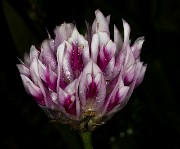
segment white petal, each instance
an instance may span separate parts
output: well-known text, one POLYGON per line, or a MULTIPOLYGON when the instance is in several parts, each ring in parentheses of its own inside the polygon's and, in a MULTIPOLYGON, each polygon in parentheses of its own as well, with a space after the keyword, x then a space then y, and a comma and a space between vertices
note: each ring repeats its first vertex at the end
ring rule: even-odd
POLYGON ((112 58, 106 67, 104 71, 106 80, 110 80, 112 77, 112 75, 115 63, 115 57, 112 57, 112 58))
POLYGON ((127 51, 126 55, 125 64, 124 65, 126 69, 127 69, 135 63, 135 59, 131 49, 130 48, 128 44, 126 49, 127 51))
POLYGON ((65 42, 64 42, 58 46, 57 53, 57 58, 58 64, 61 64, 62 66, 64 56, 65 42))
POLYGON ((20 75, 21 77, 25 88, 28 93, 37 98, 42 98, 42 93, 39 87, 34 84, 28 77, 24 75, 20 75))
POLYGON ((124 43, 127 44, 129 43, 130 27, 129 24, 123 19, 122 18, 123 23, 124 33, 124 43))
POLYGON ((117 55, 121 49, 123 44, 123 40, 121 35, 119 31, 115 25, 114 26, 114 41, 116 45, 116 53, 115 51, 116 55, 117 55))
POLYGON ((106 18, 106 20, 109 26, 110 22, 110 19, 111 15, 108 15, 106 18))
POLYGON ((114 56, 116 49, 116 45, 113 41, 112 43, 112 39, 111 41, 110 39, 106 46, 106 49, 105 47, 107 54, 110 56, 107 56, 111 58, 110 59, 114 56))
POLYGON ((30 73, 28 68, 22 64, 18 64, 16 65, 20 73, 21 74, 26 75, 28 78, 30 75, 30 73))
POLYGON ((94 34, 92 38, 91 47, 91 57, 95 63, 97 63, 97 59, 99 51, 99 38, 98 34, 94 34))
POLYGON ((67 92, 69 95, 73 95, 76 91, 76 87, 77 79, 76 79, 72 82, 64 89, 66 93, 67 92))
POLYGON ((98 31, 99 38, 100 46, 103 44, 105 45, 109 42, 110 38, 108 34, 106 32, 102 32, 98 31))
POLYGON ((35 58, 38 58, 39 54, 39 52, 35 47, 33 44, 30 49, 30 59, 32 62, 33 58, 37 57, 35 58))
POLYGON ((143 81, 144 77, 146 71, 147 65, 146 65, 142 66, 142 67, 138 77, 136 81, 136 87, 143 81))
POLYGON ((141 50, 144 40, 144 37, 141 37, 137 39, 134 43, 131 48, 135 58, 136 59, 139 57, 141 50))
POLYGON ((74 29, 74 25, 71 23, 63 23, 63 24, 57 27, 56 28, 54 31, 56 37, 55 38, 55 42, 57 48, 61 43, 69 38, 72 33, 73 29, 74 29))
POLYGON ((34 58, 32 62, 30 67, 30 71, 31 77, 33 81, 37 86, 38 84, 38 82, 40 79, 38 68, 38 63, 37 58, 34 58))
POLYGON ((97 23, 97 27, 99 31, 105 32, 109 35, 110 34, 109 31, 109 25, 108 27, 109 24, 104 16, 101 11, 97 10, 95 12, 97 23))

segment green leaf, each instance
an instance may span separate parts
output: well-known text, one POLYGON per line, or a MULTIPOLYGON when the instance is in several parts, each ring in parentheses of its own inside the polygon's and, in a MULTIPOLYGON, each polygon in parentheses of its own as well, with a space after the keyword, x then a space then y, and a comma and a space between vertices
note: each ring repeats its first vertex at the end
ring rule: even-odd
POLYGON ((28 25, 18 13, 9 3, 7 0, 3 0, 3 10, 8 26, 13 40, 20 57, 21 58, 22 58, 25 52, 25 51, 29 51, 31 45, 38 41, 36 37, 33 33, 33 32, 28 25))

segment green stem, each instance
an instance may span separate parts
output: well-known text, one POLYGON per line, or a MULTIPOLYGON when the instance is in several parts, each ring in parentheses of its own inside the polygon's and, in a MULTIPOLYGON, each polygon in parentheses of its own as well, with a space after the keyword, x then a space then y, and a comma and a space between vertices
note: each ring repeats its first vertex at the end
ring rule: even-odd
POLYGON ((80 134, 83 144, 84 149, 93 149, 91 137, 91 132, 89 131, 81 131, 80 134))

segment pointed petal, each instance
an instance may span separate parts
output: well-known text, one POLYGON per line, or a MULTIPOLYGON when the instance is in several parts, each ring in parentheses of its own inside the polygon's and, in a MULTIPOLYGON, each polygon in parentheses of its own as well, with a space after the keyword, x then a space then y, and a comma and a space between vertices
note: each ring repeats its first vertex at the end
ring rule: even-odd
POLYGON ((146 71, 147 65, 146 65, 142 66, 142 67, 140 71, 139 75, 136 81, 136 88, 140 83, 141 85, 141 83, 144 78, 145 73, 146 71))
POLYGON ((41 47, 41 51, 40 56, 39 58, 41 62, 47 66, 50 64, 52 69, 55 70, 57 65, 56 56, 55 58, 55 53, 52 51, 55 49, 51 49, 50 42, 51 44, 51 40, 46 40, 42 43, 41 47))
POLYGON ((57 48, 61 43, 69 38, 72 33, 73 29, 74 29, 74 25, 71 23, 63 23, 63 24, 55 28, 57 29, 54 30, 55 36, 55 44, 57 48))
MULTIPOLYGON (((85 107, 86 102, 87 88, 88 84, 86 83, 89 82, 89 84, 91 80, 89 79, 90 77, 87 78, 87 76, 90 76, 87 74, 91 74, 94 77, 95 76, 99 73, 103 73, 102 72, 98 66, 91 60, 90 60, 88 64, 85 67, 83 71, 79 86, 79 93, 80 101, 82 106, 85 107)), ((103 77, 102 81, 104 79, 103 77)), ((104 83, 105 85, 105 82, 104 83)))
POLYGON ((136 60, 138 58, 141 52, 141 49, 144 41, 144 37, 141 37, 137 39, 134 43, 131 48, 135 58, 136 60))
POLYGON ((116 53, 115 51, 116 55, 117 55, 121 49, 123 44, 123 40, 121 35, 119 31, 115 25, 114 26, 114 41, 116 45, 116 53))
POLYGON ((99 51, 99 38, 98 34, 94 34, 92 38, 91 47, 91 57, 94 62, 97 63, 97 59, 99 51))
POLYGON ((110 22, 110 19, 111 15, 108 15, 106 18, 106 20, 109 26, 110 22))
POLYGON ((31 62, 29 55, 25 52, 24 57, 24 63, 28 68, 30 66, 31 62))
POLYGON ((130 27, 128 23, 123 19, 122 18, 123 23, 124 33, 124 43, 127 44, 129 43, 130 29, 130 27))
POLYGON ((28 68, 22 64, 18 64, 16 65, 20 73, 21 74, 26 75, 24 76, 30 77, 30 73, 28 68))
POLYGON ((20 75, 21 77, 26 91, 34 97, 35 97, 36 101, 40 104, 44 105, 45 104, 43 99, 43 95, 39 87, 34 84, 28 77, 22 74, 20 75))
POLYGON ((93 34, 97 33, 97 19, 95 18, 93 22, 92 27, 91 33, 93 36, 93 34))
POLYGON ((104 53, 106 59, 108 59, 108 61, 111 60, 111 59, 114 55, 116 50, 116 45, 113 41, 112 43, 112 40, 108 40, 110 41, 108 42, 105 49, 103 50, 105 50, 104 53))
POLYGON ((99 73, 95 76, 94 81, 97 86, 97 92, 96 101, 96 105, 97 107, 95 108, 99 108, 104 102, 106 94, 106 85, 105 80, 102 73, 99 73))
POLYGON ((127 86, 133 81, 134 77, 135 69, 135 65, 132 65, 131 67, 126 70, 125 69, 124 80, 124 84, 127 86))
POLYGON ((106 32, 102 32, 98 31, 99 39, 100 46, 104 44, 105 45, 109 42, 110 38, 108 34, 106 32))
POLYGON ((39 52, 35 47, 33 44, 30 49, 30 59, 32 62, 33 58, 37 57, 35 58, 38 58, 39 54, 39 52))
POLYGON ((119 89, 114 97, 114 99, 112 98, 110 103, 107 109, 107 111, 106 115, 112 115, 112 114, 117 112, 121 109, 122 109, 121 105, 122 106, 121 102, 122 103, 124 99, 125 101, 125 98, 129 90, 129 87, 128 86, 124 86, 120 88, 119 89))
POLYGON ((65 46, 65 42, 64 42, 58 46, 57 53, 57 57, 58 65, 62 65, 63 64, 64 54, 65 46))
POLYGON ((124 64, 126 70, 127 69, 135 63, 135 59, 133 54, 131 50, 129 45, 128 44, 126 50, 127 50, 125 62, 124 64))
POLYGON ((29 71, 30 69, 30 74, 33 82, 37 85, 38 85, 38 82, 40 79, 38 67, 38 62, 37 58, 34 58, 32 62, 29 71))
POLYGON ((65 89, 64 89, 66 93, 69 93, 67 94, 71 95, 75 94, 76 90, 76 84, 78 80, 79 79, 75 79, 74 81, 69 84, 68 83, 68 87, 67 85, 65 89))
POLYGON ((112 57, 112 58, 106 67, 104 71, 105 79, 107 80, 111 80, 112 78, 112 74, 114 69, 115 61, 115 57, 112 57))
POLYGON ((104 16, 100 10, 96 10, 95 13, 97 22, 96 26, 97 24, 97 29, 100 31, 105 32, 109 35, 110 35, 109 30, 109 25, 108 27, 109 24, 104 16))

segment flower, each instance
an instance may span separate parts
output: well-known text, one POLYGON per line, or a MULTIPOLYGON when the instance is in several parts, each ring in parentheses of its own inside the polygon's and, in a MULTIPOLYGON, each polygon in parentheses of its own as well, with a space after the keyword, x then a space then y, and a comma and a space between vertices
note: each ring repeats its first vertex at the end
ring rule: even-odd
POLYGON ((110 16, 104 17, 100 10, 96 10, 95 15, 96 17, 91 27, 87 22, 87 32, 84 36, 79 33, 75 25, 71 23, 64 23, 61 25, 56 27, 54 31, 55 35, 55 40, 50 38, 43 41, 40 47, 31 46, 29 55, 25 52, 24 61, 20 60, 20 64, 17 64, 25 89, 34 99, 43 110, 48 114, 50 118, 63 123, 67 123, 76 129, 86 130, 92 130, 106 121, 126 104, 133 91, 142 81, 147 67, 140 60, 141 49, 144 41, 144 37, 140 37, 131 46, 129 37, 130 33, 130 27, 127 22, 123 19, 124 36, 124 40, 116 26, 114 24, 114 40, 110 40, 109 22, 110 24, 110 16))

